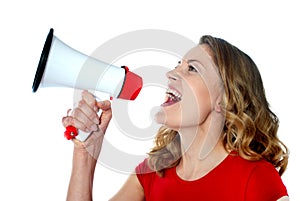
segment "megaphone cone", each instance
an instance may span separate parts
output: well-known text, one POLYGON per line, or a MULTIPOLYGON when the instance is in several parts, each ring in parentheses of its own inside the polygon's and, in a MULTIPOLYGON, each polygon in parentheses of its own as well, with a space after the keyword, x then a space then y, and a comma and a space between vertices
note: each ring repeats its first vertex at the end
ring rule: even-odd
POLYGON ((31 91, 36 92, 39 87, 69 87, 79 89, 93 90, 107 93, 114 97, 129 100, 133 100, 138 96, 143 84, 142 78, 134 73, 130 72, 127 67, 118 67, 85 55, 75 50, 64 43, 52 34, 55 31, 51 28, 45 42, 36 72, 31 91))

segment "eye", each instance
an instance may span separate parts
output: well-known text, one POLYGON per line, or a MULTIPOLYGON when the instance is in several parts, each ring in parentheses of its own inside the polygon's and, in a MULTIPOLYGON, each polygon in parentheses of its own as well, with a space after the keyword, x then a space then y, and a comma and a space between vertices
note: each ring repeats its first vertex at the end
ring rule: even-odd
POLYGON ((180 61, 178 61, 178 64, 173 68, 175 69, 179 66, 180 66, 182 62, 180 61))
POLYGON ((198 72, 198 71, 194 66, 190 65, 188 67, 188 71, 194 72, 198 72))

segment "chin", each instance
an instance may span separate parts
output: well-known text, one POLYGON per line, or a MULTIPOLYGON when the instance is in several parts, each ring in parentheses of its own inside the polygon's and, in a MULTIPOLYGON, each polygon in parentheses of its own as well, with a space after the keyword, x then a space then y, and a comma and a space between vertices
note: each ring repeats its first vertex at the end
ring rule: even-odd
POLYGON ((180 128, 177 123, 173 120, 167 119, 167 117, 165 111, 162 109, 160 110, 155 114, 154 119, 155 120, 157 124, 161 124, 161 125, 173 130, 178 131, 180 128))
POLYGON ((155 122, 159 124, 163 124, 163 126, 166 122, 166 115, 163 109, 161 108, 154 116, 154 118, 155 122))

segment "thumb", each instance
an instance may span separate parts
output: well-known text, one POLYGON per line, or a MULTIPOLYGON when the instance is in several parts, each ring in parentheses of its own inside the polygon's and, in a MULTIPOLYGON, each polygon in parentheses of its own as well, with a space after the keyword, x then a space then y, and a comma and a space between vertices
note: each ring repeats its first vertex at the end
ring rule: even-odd
POLYGON ((97 105, 99 108, 100 109, 103 111, 111 110, 111 102, 107 100, 105 100, 103 101, 97 102, 97 105))

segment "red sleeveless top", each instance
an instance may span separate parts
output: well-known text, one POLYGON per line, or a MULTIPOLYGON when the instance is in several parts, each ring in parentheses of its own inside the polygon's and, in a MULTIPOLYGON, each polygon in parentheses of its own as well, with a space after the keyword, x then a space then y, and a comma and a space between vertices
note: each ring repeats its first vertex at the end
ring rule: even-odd
POLYGON ((236 155, 229 154, 219 165, 208 173, 208 174, 197 180, 191 181, 182 180, 176 173, 176 167, 166 169, 163 177, 159 177, 156 173, 152 171, 149 167, 146 159, 136 167, 136 174, 144 190, 145 200, 148 201, 196 201, 200 200, 207 201, 275 201, 283 196, 287 196, 288 194, 279 174, 272 164, 264 160, 256 161, 254 162, 248 161, 236 155))

